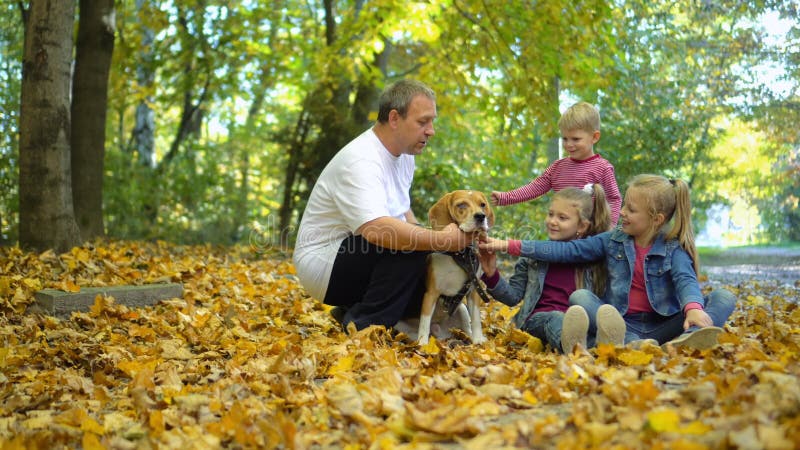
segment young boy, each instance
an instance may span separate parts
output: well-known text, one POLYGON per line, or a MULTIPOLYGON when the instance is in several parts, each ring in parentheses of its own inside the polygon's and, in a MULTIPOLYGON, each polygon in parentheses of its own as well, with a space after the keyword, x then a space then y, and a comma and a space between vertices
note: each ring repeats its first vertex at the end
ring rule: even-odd
POLYGON ((596 107, 586 102, 579 102, 568 108, 557 122, 562 135, 562 145, 568 156, 556 161, 546 169, 544 173, 526 185, 507 192, 492 191, 490 203, 499 206, 510 205, 538 198, 551 190, 556 192, 567 187, 583 188, 587 183, 598 183, 604 188, 611 211, 612 225, 617 223, 621 206, 621 196, 615 177, 613 165, 594 152, 593 147, 600 139, 600 117, 596 107))

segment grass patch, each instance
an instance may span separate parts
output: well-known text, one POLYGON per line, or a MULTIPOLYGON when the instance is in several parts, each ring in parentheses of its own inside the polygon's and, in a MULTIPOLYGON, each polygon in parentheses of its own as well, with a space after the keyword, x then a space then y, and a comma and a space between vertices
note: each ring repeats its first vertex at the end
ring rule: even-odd
POLYGON ((741 265, 745 264, 778 265, 800 262, 800 243, 794 242, 784 243, 768 244, 744 246, 726 247, 699 247, 698 251, 702 265, 741 265))

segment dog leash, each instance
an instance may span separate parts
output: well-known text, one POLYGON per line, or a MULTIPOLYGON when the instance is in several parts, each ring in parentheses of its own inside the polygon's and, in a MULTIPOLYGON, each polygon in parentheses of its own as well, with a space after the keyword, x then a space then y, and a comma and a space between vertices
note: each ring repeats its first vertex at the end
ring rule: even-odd
POLYGON ((478 266, 478 257, 475 248, 475 243, 458 252, 446 252, 467 274, 469 278, 463 287, 456 295, 450 296, 441 295, 440 297, 448 311, 448 314, 452 316, 461 301, 472 289, 476 290, 478 294, 484 302, 489 303, 490 299, 484 288, 480 283, 476 274, 478 266))

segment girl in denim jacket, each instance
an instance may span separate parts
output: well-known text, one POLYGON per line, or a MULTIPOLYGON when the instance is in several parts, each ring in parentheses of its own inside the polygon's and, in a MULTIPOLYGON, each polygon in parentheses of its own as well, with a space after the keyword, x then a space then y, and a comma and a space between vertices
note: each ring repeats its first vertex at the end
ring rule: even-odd
MULTIPOLYGON (((655 175, 640 175, 632 178, 625 195, 619 226, 614 230, 584 239, 565 242, 545 241, 509 241, 490 239, 479 246, 484 250, 501 251, 551 262, 587 263, 605 261, 608 271, 608 285, 600 296, 586 290, 577 290, 570 297, 570 304, 584 308, 589 316, 589 346, 593 333, 612 336, 614 344, 651 342, 666 345, 682 345, 703 349, 715 345, 722 327, 735 307, 735 297, 728 291, 720 288, 704 298, 697 279, 698 260, 690 217, 691 210, 689 186, 684 182, 655 175)), ((564 323, 565 329, 572 324, 564 323)))
MULTIPOLYGON (((540 339, 545 344, 558 351, 570 352, 577 342, 585 348, 589 319, 584 309, 570 311, 566 317, 573 323, 573 328, 565 330, 562 326, 569 303, 569 296, 576 288, 593 287, 603 292, 607 277, 604 264, 592 264, 578 265, 546 262, 524 257, 520 258, 516 264, 514 274, 507 280, 501 277, 496 265, 496 254, 482 251, 479 256, 483 271, 482 278, 493 298, 509 306, 514 306, 522 300, 522 305, 512 320, 515 326, 540 339), (582 333, 574 331, 575 324, 584 322, 582 333)), ((588 184, 582 189, 571 187, 556 192, 551 201, 545 224, 549 238, 554 241, 570 241, 610 230, 610 210, 602 186, 598 184, 588 184)))

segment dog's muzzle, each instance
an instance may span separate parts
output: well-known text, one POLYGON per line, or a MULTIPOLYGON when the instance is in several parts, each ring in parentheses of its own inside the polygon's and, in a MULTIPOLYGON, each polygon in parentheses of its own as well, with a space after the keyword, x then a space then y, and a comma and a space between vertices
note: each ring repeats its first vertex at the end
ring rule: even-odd
POLYGON ((481 229, 485 231, 489 229, 486 214, 482 213, 476 213, 473 217, 477 228, 481 229))

